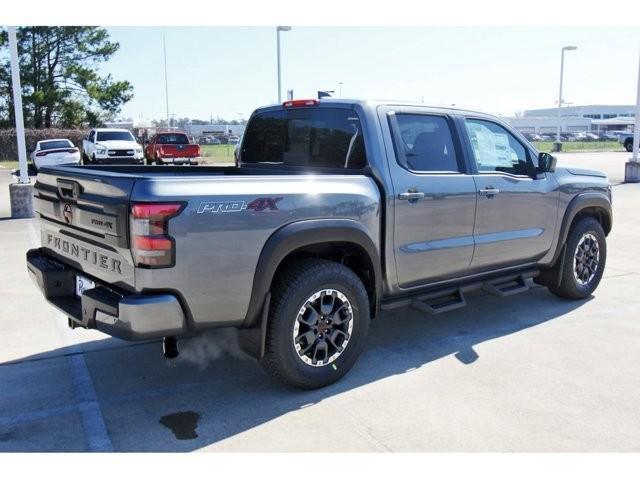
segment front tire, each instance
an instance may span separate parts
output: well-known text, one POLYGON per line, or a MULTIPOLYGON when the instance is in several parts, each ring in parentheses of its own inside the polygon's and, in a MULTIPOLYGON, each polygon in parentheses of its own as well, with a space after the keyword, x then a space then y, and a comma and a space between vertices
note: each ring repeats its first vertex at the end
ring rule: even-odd
POLYGON ((335 382, 348 372, 355 363, 364 346, 370 322, 370 312, 368 295, 362 282, 354 272, 342 264, 322 259, 305 259, 292 264, 277 277, 272 288, 272 298, 268 323, 265 352, 262 364, 269 373, 282 383, 301 389, 316 389, 335 382))
POLYGON ((568 236, 565 250, 561 261, 562 269, 560 282, 548 286, 551 292, 561 297, 569 299, 582 299, 591 295, 597 287, 602 277, 605 267, 607 250, 606 239, 602 226, 597 220, 591 217, 583 217, 572 226, 568 236))

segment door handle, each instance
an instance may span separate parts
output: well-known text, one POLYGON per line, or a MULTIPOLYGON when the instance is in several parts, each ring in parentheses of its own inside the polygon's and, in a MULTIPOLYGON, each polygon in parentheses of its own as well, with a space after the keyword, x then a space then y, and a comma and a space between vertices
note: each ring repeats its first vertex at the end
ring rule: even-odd
POLYGON ((422 198, 424 198, 425 194, 424 192, 421 192, 413 190, 408 190, 408 191, 398 194, 398 199, 403 200, 407 200, 411 202, 414 202, 422 198))
POLYGON ((486 186, 488 187, 479 190, 479 194, 480 196, 484 196, 491 197, 500 193, 500 190, 497 188, 492 187, 494 186, 486 186))

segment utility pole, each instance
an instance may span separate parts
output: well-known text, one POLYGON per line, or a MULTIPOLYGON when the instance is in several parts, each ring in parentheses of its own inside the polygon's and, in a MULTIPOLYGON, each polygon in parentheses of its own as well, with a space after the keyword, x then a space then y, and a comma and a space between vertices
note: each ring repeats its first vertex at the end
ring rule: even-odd
POLYGON ((634 183, 640 182, 640 164, 638 156, 639 152, 638 152, 640 145, 639 143, 640 139, 640 54, 639 56, 639 65, 638 69, 636 107, 635 111, 634 128, 632 148, 632 157, 625 165, 625 182, 634 183))
POLYGON ((342 98, 342 87, 343 83, 341 80, 339 83, 338 81, 339 87, 339 98, 342 98))
POLYGON ((20 173, 18 183, 9 184, 10 194, 11 214, 13 218, 24 218, 33 216, 33 191, 32 186, 29 181, 27 160, 22 101, 19 60, 17 46, 16 26, 9 26, 8 31, 11 69, 12 89, 18 153, 19 165, 20 173))

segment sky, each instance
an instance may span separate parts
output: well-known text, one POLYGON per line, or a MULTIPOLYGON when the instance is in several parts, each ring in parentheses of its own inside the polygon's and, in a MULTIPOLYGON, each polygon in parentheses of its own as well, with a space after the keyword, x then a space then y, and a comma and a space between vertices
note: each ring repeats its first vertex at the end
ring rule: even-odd
MULTIPOLYGON (((640 28, 514 27, 295 27, 290 31, 281 33, 283 83, 282 96, 291 88, 296 98, 315 98, 318 90, 335 90, 338 97, 342 81, 342 98, 395 99, 465 107, 505 116, 528 109, 553 107, 557 104, 561 47, 574 44, 579 49, 565 53, 564 100, 575 105, 594 104, 635 104, 640 46, 640 28)), ((204 119, 219 116, 229 120, 248 117, 254 108, 277 102, 276 35, 274 27, 167 27, 165 31, 167 54, 169 112, 171 116, 204 119)), ((120 49, 100 70, 118 80, 128 80, 134 86, 134 97, 122 110, 121 117, 155 119, 166 118, 162 31, 160 27, 109 27, 111 38, 120 43, 120 49)))

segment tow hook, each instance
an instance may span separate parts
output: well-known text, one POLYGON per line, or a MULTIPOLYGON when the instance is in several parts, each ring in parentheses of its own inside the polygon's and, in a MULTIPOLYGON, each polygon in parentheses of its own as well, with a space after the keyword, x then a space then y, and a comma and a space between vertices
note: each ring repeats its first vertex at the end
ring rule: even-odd
POLYGON ((175 337, 164 337, 162 343, 162 348, 164 357, 168 359, 175 359, 179 354, 177 345, 177 341, 175 337))

